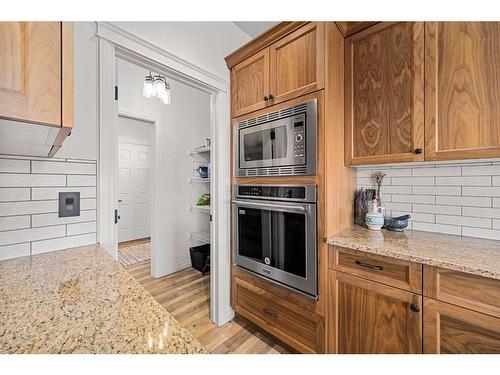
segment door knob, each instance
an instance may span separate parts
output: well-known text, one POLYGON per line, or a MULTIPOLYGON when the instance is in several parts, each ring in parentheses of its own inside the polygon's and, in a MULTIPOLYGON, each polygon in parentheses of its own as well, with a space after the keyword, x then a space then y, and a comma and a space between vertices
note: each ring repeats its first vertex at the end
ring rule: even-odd
POLYGON ((265 97, 264 95, 263 100, 268 101, 269 99, 266 95, 265 97))
POLYGON ((417 313, 420 312, 420 308, 418 304, 413 303, 413 304, 410 305, 410 310, 417 313))
POLYGON ((269 95, 269 99, 271 102, 274 98, 273 95, 269 95))
POLYGON ((416 148, 415 151, 416 154, 421 154, 423 152, 422 148, 416 148))

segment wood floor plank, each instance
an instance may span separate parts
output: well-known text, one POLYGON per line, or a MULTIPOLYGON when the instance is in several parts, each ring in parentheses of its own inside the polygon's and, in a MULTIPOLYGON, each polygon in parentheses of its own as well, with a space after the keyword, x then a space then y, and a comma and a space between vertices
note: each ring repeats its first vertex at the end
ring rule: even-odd
POLYGON ((168 311, 185 327, 193 334, 207 350, 213 353, 233 353, 246 354, 250 353, 261 354, 270 353, 268 354, 288 353, 287 349, 282 346, 276 340, 260 331, 239 316, 221 327, 216 326, 210 319, 210 278, 208 274, 203 276, 196 269, 189 268, 161 278, 154 278, 150 275, 151 261, 146 261, 129 266, 125 269, 168 311))

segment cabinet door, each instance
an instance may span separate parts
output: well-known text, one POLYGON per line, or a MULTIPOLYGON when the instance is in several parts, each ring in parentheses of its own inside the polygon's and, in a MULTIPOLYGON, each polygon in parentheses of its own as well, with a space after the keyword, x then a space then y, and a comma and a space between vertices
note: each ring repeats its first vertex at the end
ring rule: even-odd
POLYGON ((426 82, 425 89, 426 111, 426 159, 433 160, 498 157, 500 152, 500 22, 431 22, 426 24, 425 57, 426 82))
POLYGON ((329 337, 329 351, 334 353, 349 354, 394 353, 422 353, 422 317, 421 308, 422 296, 345 274, 335 271, 329 271, 330 308, 328 325, 329 337))
POLYGON ((266 99, 269 95, 269 49, 266 48, 235 66, 231 71, 232 104, 233 118, 253 111, 261 109, 267 106, 270 102, 266 99))
POLYGON ((270 72, 272 103, 274 104, 300 96, 310 92, 318 90, 324 87, 324 24, 320 22, 312 22, 281 39, 270 46, 270 72))
POLYGON ((422 22, 404 22, 400 23, 382 22, 360 32, 346 39, 345 52, 345 103, 346 109, 345 116, 345 157, 347 165, 391 162, 420 161, 424 159, 423 149, 424 145, 424 83, 423 72, 424 28, 422 22))
POLYGON ((494 354, 500 353, 500 319, 484 314, 476 312, 432 299, 424 298, 424 353, 445 353, 450 354, 457 353, 466 354, 471 353, 494 354))
POLYGON ((0 117, 30 122, 48 124, 61 126, 62 96, 62 89, 61 22, 0 22, 0 85, 0 117))

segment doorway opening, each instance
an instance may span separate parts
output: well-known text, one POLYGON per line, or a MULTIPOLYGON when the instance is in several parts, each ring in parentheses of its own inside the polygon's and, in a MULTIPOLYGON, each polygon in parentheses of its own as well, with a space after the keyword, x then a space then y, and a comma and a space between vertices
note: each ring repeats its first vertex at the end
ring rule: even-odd
MULTIPOLYGON (((119 100, 115 100, 118 72, 118 62, 122 60, 172 80, 172 105, 176 99, 176 87, 178 82, 209 97, 209 125, 211 177, 210 184, 191 181, 191 187, 203 184, 210 189, 210 214, 189 210, 193 203, 183 207, 183 214, 188 214, 207 225, 208 229, 184 226, 180 232, 181 222, 176 222, 176 226, 166 226, 164 221, 173 217, 169 203, 176 203, 177 194, 166 191, 164 187, 166 182, 177 177, 160 167, 173 168, 188 173, 194 172, 193 157, 184 150, 184 156, 189 162, 188 167, 160 161, 169 148, 163 140, 167 139, 172 147, 177 148, 181 140, 190 140, 189 149, 200 147, 207 136, 197 139, 168 133, 172 129, 179 129, 178 123, 198 110, 196 105, 191 106, 185 116, 174 117, 165 125, 157 118, 149 118, 154 124, 154 163, 152 176, 151 255, 149 274, 154 278, 160 278, 175 271, 175 265, 180 266, 162 244, 164 239, 181 238, 201 245, 197 232, 210 233, 210 259, 209 294, 210 320, 220 327, 235 316, 230 304, 230 201, 230 156, 229 97, 229 86, 228 82, 193 64, 143 40, 139 40, 103 23, 98 23, 97 35, 99 39, 99 227, 98 235, 100 244, 113 258, 118 259, 118 227, 116 219, 118 207, 118 148, 117 144, 119 101, 123 104, 123 86, 118 89, 119 100), (167 230, 175 227, 175 232, 167 230)), ((122 111, 136 115, 133 104, 138 102, 131 101, 122 111)), ((189 258, 183 265, 184 269, 191 263, 189 258)), ((138 89, 143 100, 153 100, 142 96, 142 89, 138 89)), ((178 191, 183 194, 189 189, 178 191)), ((186 182, 189 178, 183 175, 186 182)))
POLYGON ((123 112, 119 112, 118 117, 118 208, 119 215, 118 226, 118 261, 124 267, 128 267, 137 263, 143 262, 151 259, 151 206, 152 196, 151 192, 152 182, 152 173, 154 161, 154 122, 138 116, 132 116, 123 112))

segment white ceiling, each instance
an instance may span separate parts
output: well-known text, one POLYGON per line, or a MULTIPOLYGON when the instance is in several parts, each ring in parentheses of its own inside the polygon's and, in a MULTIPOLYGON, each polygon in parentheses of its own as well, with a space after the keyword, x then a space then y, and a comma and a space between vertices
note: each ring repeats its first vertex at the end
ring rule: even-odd
POLYGON ((252 38, 253 38, 265 31, 271 27, 277 24, 279 22, 273 21, 266 22, 256 21, 252 21, 248 22, 232 22, 241 29, 248 35, 252 38))

